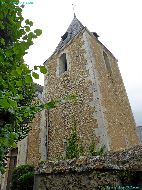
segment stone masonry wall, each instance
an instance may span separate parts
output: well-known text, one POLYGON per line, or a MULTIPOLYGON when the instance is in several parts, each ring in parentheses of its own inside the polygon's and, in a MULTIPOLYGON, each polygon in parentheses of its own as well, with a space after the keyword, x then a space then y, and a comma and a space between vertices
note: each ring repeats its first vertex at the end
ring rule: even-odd
POLYGON ((121 151, 113 153, 110 152, 103 156, 87 157, 80 157, 79 159, 65 160, 57 161, 55 162, 51 161, 47 162, 43 162, 36 168, 35 175, 34 186, 34 190, 81 190, 79 189, 86 190, 90 190, 123 189, 138 189, 142 189, 142 147, 137 145, 136 147, 129 149, 125 151, 121 151), (124 182, 123 180, 124 172, 126 174, 124 182), (129 176, 128 173, 131 174, 133 173, 132 177, 129 176))
POLYGON ((77 126, 77 130, 79 138, 86 150, 87 150, 89 145, 94 138, 96 139, 95 130, 98 126, 96 118, 94 116, 95 108, 91 105, 93 100, 92 87, 92 82, 89 78, 89 73, 86 67, 87 61, 85 57, 85 50, 83 46, 84 42, 81 34, 76 38, 63 50, 57 54, 53 55, 53 56, 47 63, 48 72, 49 74, 45 77, 45 81, 44 92, 46 99, 51 100, 51 99, 62 98, 72 94, 76 94, 78 98, 77 102, 72 102, 61 105, 54 109, 49 111, 49 120, 50 126, 48 130, 48 159, 55 159, 63 155, 64 151, 64 140, 68 138, 70 134, 72 127, 77 126), (58 66, 59 58, 62 53, 66 53, 67 56, 68 66, 69 69, 60 76, 57 75, 58 71, 57 72, 58 66))
POLYGON ((138 144, 138 138, 136 133, 135 124, 131 109, 125 89, 116 60, 114 57, 90 32, 83 31, 62 49, 51 57, 46 63, 48 70, 48 75, 45 76, 45 84, 44 89, 45 99, 49 100, 64 97, 72 94, 76 94, 78 98, 77 102, 72 102, 61 105, 49 112, 49 120, 50 126, 48 130, 48 159, 56 159, 64 154, 64 142, 69 136, 72 127, 77 126, 77 130, 80 140, 87 151, 89 145, 94 138, 97 141, 99 146, 105 145, 108 150, 112 150, 114 151, 131 147, 138 144), (59 58, 64 53, 66 53, 68 65, 68 70, 64 72, 61 76, 58 75, 59 63, 59 58), (103 51, 105 51, 108 56, 111 66, 112 74, 110 75, 107 70, 104 62, 103 51))
POLYGON ((30 164, 36 166, 39 162, 41 158, 40 147, 40 127, 41 117, 41 113, 37 113, 35 116, 35 117, 30 125, 31 129, 29 132, 27 137, 22 140, 18 142, 18 152, 17 161, 17 165, 28 164, 30 164))
POLYGON ((28 143, 27 145, 28 141, 28 136, 26 137, 20 141, 19 141, 17 145, 18 147, 17 163, 17 165, 21 165, 26 163, 27 159, 27 149, 28 143))
POLYGON ((111 150, 117 150, 131 147, 135 145, 139 144, 138 139, 137 133, 136 132, 136 128, 129 101, 127 95, 122 79, 118 66, 117 61, 111 53, 95 38, 91 36, 90 35, 90 40, 92 49, 92 53, 94 57, 95 61, 94 67, 97 71, 98 78, 101 95, 101 100, 103 108, 106 124, 110 147, 111 150), (111 72, 112 70, 111 76, 109 73, 106 68, 103 55, 103 50, 108 55, 109 61, 111 65, 111 72))
POLYGON ((101 171, 86 171, 88 172, 72 173, 58 174, 48 175, 44 175, 36 176, 35 180, 36 178, 35 186, 34 190, 58 190, 100 190, 104 190, 109 189, 111 183, 112 186, 118 186, 119 184, 119 180, 117 176, 117 175, 107 171, 99 172, 101 171))
POLYGON ((37 166, 38 162, 39 164, 40 158, 41 156, 39 151, 40 147, 40 140, 39 136, 40 130, 40 121, 41 113, 37 113, 31 124, 31 129, 28 135, 27 150, 27 158, 26 163, 29 164, 36 166, 37 166))

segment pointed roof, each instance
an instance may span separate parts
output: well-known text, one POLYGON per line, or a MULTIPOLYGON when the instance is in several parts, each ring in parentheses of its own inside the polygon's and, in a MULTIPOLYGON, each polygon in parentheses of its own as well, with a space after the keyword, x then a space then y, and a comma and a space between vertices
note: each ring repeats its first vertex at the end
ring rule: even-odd
POLYGON ((81 30, 85 28, 84 27, 81 22, 77 19, 75 15, 74 16, 74 17, 66 32, 65 33, 61 38, 62 38, 60 42, 56 48, 54 53, 59 50, 73 38, 81 31, 83 31, 81 30))

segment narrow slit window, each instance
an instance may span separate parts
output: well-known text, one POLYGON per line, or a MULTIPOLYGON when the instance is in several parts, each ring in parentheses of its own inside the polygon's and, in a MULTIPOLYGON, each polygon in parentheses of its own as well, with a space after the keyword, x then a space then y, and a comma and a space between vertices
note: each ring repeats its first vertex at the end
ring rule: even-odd
POLYGON ((111 67, 108 56, 104 51, 103 53, 104 61, 108 72, 111 74, 112 73, 111 68, 111 67))
POLYGON ((60 75, 66 71, 67 71, 68 67, 67 69, 67 62, 66 55, 67 54, 63 53, 60 58, 59 63, 59 75, 60 75))

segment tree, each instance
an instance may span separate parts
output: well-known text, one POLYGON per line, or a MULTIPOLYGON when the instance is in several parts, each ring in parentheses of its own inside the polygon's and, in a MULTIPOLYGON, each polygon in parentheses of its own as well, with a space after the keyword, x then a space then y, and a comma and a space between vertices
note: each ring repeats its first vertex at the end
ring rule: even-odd
MULTIPOLYGON (((32 32, 31 27, 33 26, 33 22, 27 19, 25 22, 22 16, 22 7, 18 7, 19 0, 9 1, 5 1, 5 3, 0 0, 0 171, 3 172, 4 170, 6 155, 10 148, 16 147, 16 141, 20 140, 26 136, 29 130, 28 124, 33 118, 36 113, 45 107, 41 104, 33 102, 35 95, 35 88, 32 77, 39 78, 38 74, 29 68, 24 62, 23 56, 26 54, 29 48, 33 43, 33 39, 35 39, 42 34, 41 29, 37 29, 32 32)), ((42 73, 46 74, 46 68, 43 66, 35 66, 35 71, 39 68, 42 73)), ((46 105, 46 107, 54 107, 55 101, 46 105)))
POLYGON ((0 0, 0 171, 4 172, 6 156, 8 152, 11 148, 15 148, 17 141, 22 139, 27 136, 30 129, 29 124, 33 119, 36 113, 44 109, 50 109, 56 107, 58 103, 64 103, 69 100, 76 99, 74 95, 66 97, 63 99, 59 99, 53 100, 49 102, 43 103, 32 100, 35 98, 35 86, 32 77, 38 79, 39 75, 35 72, 38 68, 44 75, 47 71, 44 66, 34 66, 34 70, 30 70, 28 66, 24 62, 23 58, 30 46, 33 45, 33 40, 40 36, 42 32, 39 28, 31 32, 31 27, 33 26, 33 22, 28 19, 24 20, 22 13, 23 5, 21 8, 19 5, 19 0, 4 1, 0 0))

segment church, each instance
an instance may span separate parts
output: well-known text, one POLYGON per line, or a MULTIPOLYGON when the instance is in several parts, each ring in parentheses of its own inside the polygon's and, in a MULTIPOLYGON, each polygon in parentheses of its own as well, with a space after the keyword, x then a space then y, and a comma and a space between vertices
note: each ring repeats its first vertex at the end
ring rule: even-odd
POLYGON ((6 173, 2 176, 2 190, 9 190, 12 170, 15 166, 27 163, 37 166, 39 162, 47 160, 55 160, 63 157, 66 153, 66 143, 73 127, 77 127, 77 134, 83 146, 86 153, 91 142, 95 140, 98 148, 105 147, 106 151, 116 151, 130 148, 139 144, 135 123, 131 108, 125 88, 118 65, 118 61, 110 51, 99 41, 97 32, 91 32, 74 16, 74 17, 67 30, 63 35, 59 43, 54 52, 44 63, 48 70, 48 74, 45 74, 44 83, 44 87, 39 86, 38 91, 38 98, 42 101, 48 101, 69 96, 73 94, 77 97, 77 101, 70 101, 60 105, 53 109, 49 110, 44 110, 36 115, 31 125, 32 128, 27 137, 18 143, 17 149, 11 150, 9 157, 6 173))

